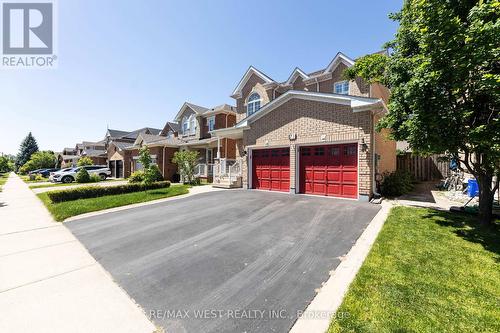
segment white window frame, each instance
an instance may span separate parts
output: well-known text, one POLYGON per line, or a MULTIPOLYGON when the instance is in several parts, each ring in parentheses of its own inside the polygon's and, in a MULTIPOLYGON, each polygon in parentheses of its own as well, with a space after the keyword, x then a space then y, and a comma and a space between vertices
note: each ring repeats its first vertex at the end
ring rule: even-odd
POLYGON ((334 83, 333 88, 333 92, 337 94, 343 94, 347 95, 349 94, 350 82, 347 80, 342 80, 344 81, 339 81, 334 83), (337 92, 337 87, 338 85, 342 85, 341 90, 341 92, 337 92), (347 84, 347 89, 344 93, 345 84, 347 84))
POLYGON ((182 134, 188 134, 190 125, 189 118, 187 117, 183 117, 182 124, 182 134))
POLYGON ((261 104, 262 102, 262 98, 260 94, 256 92, 252 92, 249 96, 247 100, 247 117, 252 116, 250 115, 254 114, 259 111, 262 106, 261 104), (254 100, 250 101, 250 98, 255 95, 259 96, 259 99, 254 100), (255 106, 258 102, 259 103, 259 107, 256 111, 255 109, 255 106), (250 113, 250 106, 252 106, 252 110, 250 113))
POLYGON ((208 130, 209 132, 215 130, 215 116, 211 116, 207 118, 207 124, 208 130))
POLYGON ((194 114, 192 114, 189 118, 189 129, 190 134, 195 134, 196 132, 196 118, 194 114))

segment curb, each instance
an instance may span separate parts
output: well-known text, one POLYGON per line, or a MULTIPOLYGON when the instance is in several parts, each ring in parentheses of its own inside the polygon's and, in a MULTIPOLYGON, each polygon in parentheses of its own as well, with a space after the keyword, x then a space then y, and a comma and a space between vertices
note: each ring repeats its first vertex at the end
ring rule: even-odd
POLYGON ((393 205, 387 201, 383 201, 381 210, 377 214, 372 220, 334 272, 332 272, 330 277, 303 313, 303 317, 299 317, 289 332, 292 333, 323 333, 328 330, 331 320, 335 318, 335 314, 341 304, 348 289, 368 254, 380 231, 393 205))
POLYGON ((160 199, 139 203, 116 207, 98 211, 86 213, 67 218, 60 223, 64 223, 86 218, 91 217, 97 216, 109 213, 117 212, 130 209, 152 205, 165 202, 181 199, 195 195, 206 193, 214 191, 220 191, 224 189, 212 188, 210 190, 200 191, 193 190, 193 188, 190 188, 188 193, 167 198, 160 199))

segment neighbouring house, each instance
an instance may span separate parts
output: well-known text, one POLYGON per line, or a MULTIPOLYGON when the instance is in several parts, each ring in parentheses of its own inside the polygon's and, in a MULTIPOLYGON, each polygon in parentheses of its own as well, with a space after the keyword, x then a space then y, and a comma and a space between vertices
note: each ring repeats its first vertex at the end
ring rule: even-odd
POLYGON ((139 151, 142 146, 147 146, 149 150, 152 159, 152 163, 158 166, 165 180, 178 181, 179 177, 177 175, 177 165, 171 162, 175 152, 179 150, 179 146, 182 142, 175 136, 170 137, 140 133, 132 146, 126 148, 127 164, 127 168, 132 172, 144 169, 139 161, 139 151))
POLYGON ((211 132, 215 130, 234 126, 236 122, 236 107, 225 104, 210 108, 204 107, 187 102, 182 105, 173 122, 168 121, 163 128, 157 135, 144 133, 138 135, 133 145, 125 148, 125 169, 129 168, 133 172, 142 168, 138 160, 139 149, 145 144, 150 150, 152 159, 159 167, 165 179, 177 181, 180 177, 177 173, 177 167, 172 161, 173 154, 179 150, 193 150, 199 152, 199 159, 195 174, 212 182, 214 161, 219 158, 230 161, 235 161, 236 155, 236 148, 235 141, 231 139, 213 137, 211 132))
POLYGON ((62 152, 57 155, 58 163, 58 165, 62 168, 64 168, 76 166, 77 162, 79 158, 77 155, 76 150, 75 148, 64 148, 62 152))
POLYGON ((133 145, 139 134, 157 135, 163 130, 147 127, 146 127, 132 131, 128 131, 109 129, 107 131, 104 140, 107 158, 107 163, 112 173, 112 177, 119 178, 128 177, 131 172, 130 163, 128 162, 129 156, 126 148, 133 145))
POLYGON ((107 159, 105 145, 104 141, 92 142, 88 141, 84 141, 75 145, 75 148, 64 148, 62 152, 58 154, 57 158, 58 160, 58 164, 62 167, 60 168, 74 167, 77 165, 78 161, 81 157, 89 157, 92 161, 94 165, 107 165, 107 159))
POLYGON ((353 65, 356 61, 339 52, 325 68, 309 74, 296 67, 285 82, 276 81, 252 66, 246 71, 231 95, 236 101, 236 126, 212 130, 210 138, 222 140, 236 140, 236 163, 229 178, 226 167, 216 167, 220 171, 214 182, 228 187, 241 184, 244 188, 339 197, 368 201, 377 191, 375 178, 383 172, 396 170, 396 143, 386 138, 386 131, 376 132, 375 127, 380 118, 384 116, 390 90, 379 84, 370 84, 359 78, 355 80, 345 80, 342 75, 344 70, 353 65))
POLYGON ((81 143, 77 144, 75 148, 78 158, 87 157, 91 159, 94 165, 107 165, 107 158, 105 144, 104 140, 95 142, 85 141, 81 143))

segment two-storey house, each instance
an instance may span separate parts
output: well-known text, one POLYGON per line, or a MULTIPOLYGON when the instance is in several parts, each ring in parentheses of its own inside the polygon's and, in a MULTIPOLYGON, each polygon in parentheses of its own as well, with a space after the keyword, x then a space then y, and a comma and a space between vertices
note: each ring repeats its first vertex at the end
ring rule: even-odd
POLYGON ((386 111, 389 92, 383 85, 366 83, 362 79, 346 80, 343 76, 344 70, 353 65, 356 61, 339 52, 325 68, 308 74, 299 68, 294 69, 287 80, 283 82, 276 81, 252 66, 245 73, 231 95, 236 101, 236 126, 213 131, 212 135, 219 138, 236 140, 236 156, 240 163, 242 187, 255 189, 340 197, 367 201, 376 191, 376 179, 382 172, 395 170, 395 142, 387 139, 384 132, 378 133, 374 127, 386 111))

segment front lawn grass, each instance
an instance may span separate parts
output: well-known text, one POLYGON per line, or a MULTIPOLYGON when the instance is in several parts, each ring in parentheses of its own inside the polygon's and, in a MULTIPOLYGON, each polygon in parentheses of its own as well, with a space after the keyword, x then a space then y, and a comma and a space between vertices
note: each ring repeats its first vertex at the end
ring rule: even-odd
POLYGON ((115 207, 123 206, 138 203, 185 194, 189 192, 189 186, 183 185, 179 185, 166 188, 130 193, 115 195, 104 196, 95 198, 82 199, 57 203, 52 203, 46 192, 38 194, 37 195, 42 201, 53 216, 56 221, 62 221, 67 218, 85 213, 97 211, 115 207))
POLYGON ((2 173, 4 174, 0 174, 0 192, 2 191, 2 187, 6 182, 9 177, 9 173, 2 173))
POLYGON ((498 223, 492 228, 480 226, 474 217, 420 208, 396 207, 391 212, 371 251, 352 284, 338 312, 338 319, 331 322, 329 332, 500 332, 500 229, 498 223))

